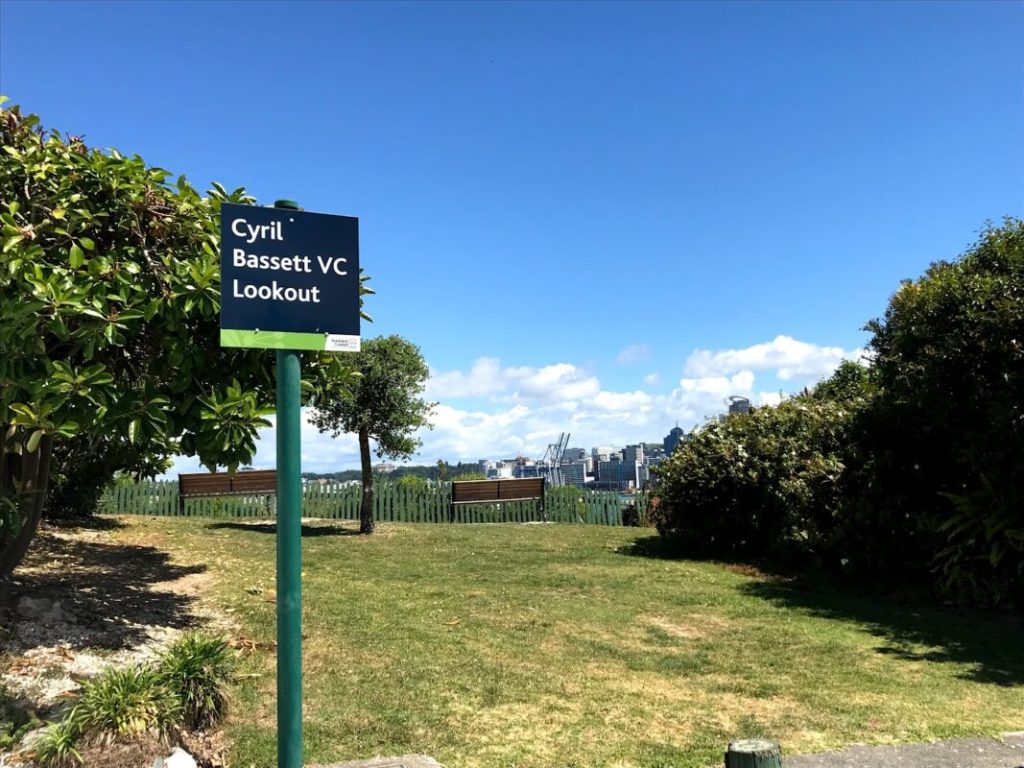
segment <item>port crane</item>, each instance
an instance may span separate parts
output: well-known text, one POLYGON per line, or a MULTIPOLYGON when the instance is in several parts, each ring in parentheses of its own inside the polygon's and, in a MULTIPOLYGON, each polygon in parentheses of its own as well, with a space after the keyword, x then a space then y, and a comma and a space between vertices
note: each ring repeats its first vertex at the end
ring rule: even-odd
POLYGON ((548 469, 547 477, 551 486, 561 486, 564 484, 561 471, 561 462, 568 444, 570 433, 561 433, 558 442, 548 444, 547 450, 538 464, 541 466, 547 465, 548 469))

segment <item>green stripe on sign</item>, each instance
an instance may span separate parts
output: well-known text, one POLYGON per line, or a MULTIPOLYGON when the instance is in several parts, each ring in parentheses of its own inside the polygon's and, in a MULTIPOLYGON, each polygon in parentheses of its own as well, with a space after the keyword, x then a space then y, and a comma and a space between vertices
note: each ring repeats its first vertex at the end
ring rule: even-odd
POLYGON ((306 333, 262 331, 220 329, 220 347, 234 347, 325 351, 327 335, 317 333, 306 333))

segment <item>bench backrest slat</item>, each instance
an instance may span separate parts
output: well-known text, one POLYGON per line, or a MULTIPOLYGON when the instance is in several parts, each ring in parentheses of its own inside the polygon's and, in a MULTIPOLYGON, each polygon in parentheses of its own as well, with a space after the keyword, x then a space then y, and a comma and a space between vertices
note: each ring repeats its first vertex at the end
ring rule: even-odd
POLYGON ((226 473, 196 473, 179 475, 179 494, 181 498, 204 496, 258 494, 276 493, 276 470, 253 470, 230 475, 226 473))
POLYGON ((485 503, 533 499, 543 499, 545 478, 523 478, 521 479, 510 479, 479 481, 456 481, 452 483, 452 503, 485 503))
POLYGON ((498 499, 498 480, 491 481, 457 481, 452 483, 452 501, 456 503, 465 502, 485 502, 498 499))
POLYGON ((545 478, 525 478, 513 480, 499 480, 499 500, 512 500, 536 498, 543 498, 545 478))

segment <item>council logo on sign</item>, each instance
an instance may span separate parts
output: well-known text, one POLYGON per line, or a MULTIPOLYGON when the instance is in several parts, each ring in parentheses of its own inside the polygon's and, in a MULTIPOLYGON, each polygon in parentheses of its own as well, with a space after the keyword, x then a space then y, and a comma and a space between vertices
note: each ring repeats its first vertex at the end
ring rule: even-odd
POLYGON ((221 346, 338 351, 359 351, 360 344, 358 218, 275 208, 222 204, 221 209, 221 346))

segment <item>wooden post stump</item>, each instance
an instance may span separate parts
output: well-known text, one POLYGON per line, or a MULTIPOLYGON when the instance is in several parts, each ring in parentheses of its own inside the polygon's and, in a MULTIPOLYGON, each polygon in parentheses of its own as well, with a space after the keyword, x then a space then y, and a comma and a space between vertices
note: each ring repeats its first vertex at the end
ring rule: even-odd
POLYGON ((773 742, 761 739, 747 739, 729 743, 725 758, 725 768, 782 768, 781 751, 779 746, 773 742))

